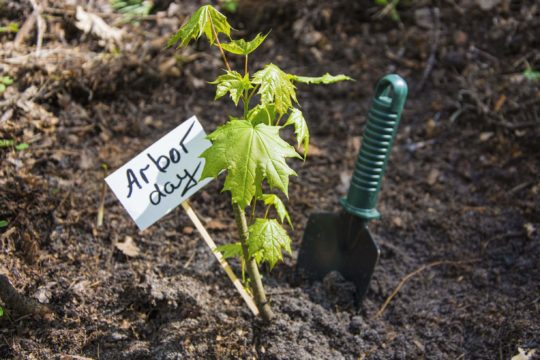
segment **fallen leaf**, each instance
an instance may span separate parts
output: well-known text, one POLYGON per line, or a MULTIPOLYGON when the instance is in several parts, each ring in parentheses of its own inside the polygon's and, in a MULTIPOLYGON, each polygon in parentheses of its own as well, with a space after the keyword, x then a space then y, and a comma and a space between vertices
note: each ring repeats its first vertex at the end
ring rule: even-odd
MULTIPOLYGON (((309 156, 316 157, 325 157, 327 154, 328 153, 324 150, 312 144, 309 144, 307 154, 309 158, 309 156)), ((302 148, 298 147, 297 148, 298 152, 302 151, 302 148)))
POLYGON ((214 219, 207 222, 206 225, 207 228, 213 230, 224 230, 228 229, 228 226, 220 221, 218 220, 214 220, 214 219))
POLYGON ((532 349, 526 352, 526 351, 519 347, 518 348, 518 354, 514 355, 511 359, 512 360, 532 360, 533 357, 536 352, 536 349, 532 349))
POLYGON ((76 20, 75 26, 86 34, 91 33, 104 40, 112 40, 118 43, 120 42, 122 35, 122 30, 109 26, 102 18, 97 15, 84 11, 82 7, 78 6, 76 10, 76 20))
POLYGON ((135 257, 139 255, 140 254, 140 250, 134 242, 132 237, 128 236, 126 236, 124 240, 124 242, 120 243, 118 242, 114 245, 127 256, 131 257, 135 257))
POLYGON ((187 226, 183 228, 183 232, 184 234, 188 234, 188 235, 193 233, 194 230, 193 227, 189 226, 187 226))

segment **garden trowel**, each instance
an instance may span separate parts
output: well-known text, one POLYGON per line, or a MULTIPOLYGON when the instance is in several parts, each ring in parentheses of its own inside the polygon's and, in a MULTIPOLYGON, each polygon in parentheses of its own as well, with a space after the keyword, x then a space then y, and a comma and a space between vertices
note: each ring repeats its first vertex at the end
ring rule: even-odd
POLYGON ((356 298, 358 304, 367 291, 380 251, 371 235, 367 225, 369 221, 381 217, 376 207, 381 184, 408 90, 406 82, 399 75, 391 74, 383 77, 376 85, 364 135, 347 196, 339 201, 344 209, 339 213, 317 213, 310 216, 304 234, 298 259, 298 269, 311 279, 320 280, 328 273, 335 270, 339 271, 343 277, 356 285, 356 298))

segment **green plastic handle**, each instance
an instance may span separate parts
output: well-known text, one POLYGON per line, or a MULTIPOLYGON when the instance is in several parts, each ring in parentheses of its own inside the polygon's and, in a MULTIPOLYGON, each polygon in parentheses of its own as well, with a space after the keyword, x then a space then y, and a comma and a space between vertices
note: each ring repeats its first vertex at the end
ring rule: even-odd
POLYGON ((375 94, 368 115, 368 119, 359 154, 356 163, 347 197, 341 199, 341 203, 346 211, 367 221, 379 218, 380 214, 376 208, 379 193, 382 181, 403 108, 407 97, 408 89, 406 82, 397 74, 389 74, 380 79, 375 88, 375 94))

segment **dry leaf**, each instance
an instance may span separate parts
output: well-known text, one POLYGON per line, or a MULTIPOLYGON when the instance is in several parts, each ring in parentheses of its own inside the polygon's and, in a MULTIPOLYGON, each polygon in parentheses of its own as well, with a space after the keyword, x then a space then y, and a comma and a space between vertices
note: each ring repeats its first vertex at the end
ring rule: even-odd
POLYGON ((519 347, 518 348, 518 354, 513 356, 511 359, 512 360, 532 360, 533 357, 536 352, 536 349, 532 349, 526 352, 526 351, 519 347))
POLYGON ((324 157, 327 155, 326 151, 312 144, 309 144, 308 149, 308 153, 307 151, 308 156, 317 157, 324 157))
POLYGON ((207 222, 206 225, 207 228, 213 230, 224 230, 228 229, 228 226, 218 220, 214 220, 214 219, 207 222))
POLYGON ((132 237, 128 236, 126 236, 124 240, 124 242, 120 243, 118 242, 114 245, 127 256, 131 257, 135 257, 139 255, 140 254, 140 250, 136 245, 134 242, 132 237))
POLYGON ((74 25, 81 30, 86 34, 91 33, 104 40, 112 40, 118 43, 120 42, 122 35, 122 31, 119 29, 110 26, 100 17, 94 14, 84 11, 79 5, 76 10, 76 17, 77 21, 74 25))

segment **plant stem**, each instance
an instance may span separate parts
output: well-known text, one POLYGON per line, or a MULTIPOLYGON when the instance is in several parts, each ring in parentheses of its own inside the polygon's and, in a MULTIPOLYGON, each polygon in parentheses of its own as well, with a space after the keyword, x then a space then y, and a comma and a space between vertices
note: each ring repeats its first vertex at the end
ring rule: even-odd
POLYGON ((245 55, 245 62, 244 67, 245 75, 249 74, 248 73, 248 55, 245 55))
POLYGON ((229 72, 231 71, 231 68, 227 60, 226 56, 222 47, 217 33, 214 26, 211 15, 210 17, 209 17, 212 30, 216 40, 217 45, 220 51, 224 62, 229 72))
POLYGON ((251 287, 254 295, 254 299, 262 317, 266 321, 271 321, 274 316, 266 297, 258 267, 255 259, 249 256, 247 245, 248 233, 248 227, 244 211, 239 204, 234 203, 232 204, 243 254, 246 264, 247 271, 251 281, 251 287))

